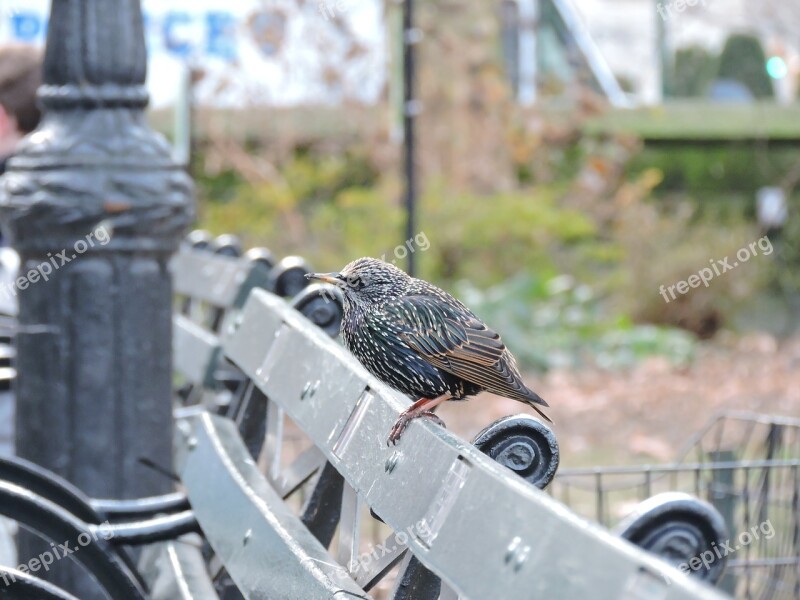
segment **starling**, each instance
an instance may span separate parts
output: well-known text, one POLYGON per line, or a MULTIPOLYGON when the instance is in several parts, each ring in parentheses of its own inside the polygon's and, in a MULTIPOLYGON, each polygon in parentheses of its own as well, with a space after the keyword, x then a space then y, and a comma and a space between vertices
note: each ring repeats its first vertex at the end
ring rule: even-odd
POLYGON ((514 358, 497 334, 454 297, 428 282, 411 277, 397 267, 377 259, 361 258, 350 263, 339 273, 314 273, 305 276, 337 285, 344 293, 344 315, 341 331, 344 344, 369 372, 387 385, 416 400, 398 419, 391 431, 388 442, 395 445, 411 420, 424 416, 444 425, 431 411, 445 400, 463 400, 484 390, 525 403, 550 422, 537 405, 548 406, 546 402, 523 383, 514 358))

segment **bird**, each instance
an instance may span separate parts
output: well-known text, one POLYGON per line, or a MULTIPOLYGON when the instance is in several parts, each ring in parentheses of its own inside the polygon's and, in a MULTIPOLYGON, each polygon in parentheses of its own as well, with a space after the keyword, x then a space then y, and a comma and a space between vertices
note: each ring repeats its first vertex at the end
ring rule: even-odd
POLYGON ((431 411, 444 401, 466 399, 483 391, 487 391, 522 402, 536 410, 546 421, 552 422, 539 407, 548 405, 539 395, 524 384, 514 358, 499 336, 459 300, 438 287, 424 280, 412 277, 396 266, 375 258, 363 257, 349 263, 339 272, 306 274, 306 278, 332 284, 342 289, 343 311, 341 334, 344 345, 371 374, 390 387, 415 400, 411 406, 400 414, 389 435, 387 444, 396 445, 410 422, 418 417, 426 417, 443 426, 443 422, 431 411))

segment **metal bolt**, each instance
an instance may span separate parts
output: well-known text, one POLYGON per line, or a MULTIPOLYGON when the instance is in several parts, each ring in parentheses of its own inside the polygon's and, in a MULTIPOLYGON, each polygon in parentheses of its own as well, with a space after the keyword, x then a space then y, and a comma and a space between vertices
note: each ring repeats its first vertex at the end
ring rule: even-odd
POLYGON ((192 429, 191 425, 185 420, 181 419, 182 420, 178 420, 176 425, 178 429, 184 438, 184 439, 188 439, 191 435, 192 429))
POLYGON ((228 329, 228 333, 231 334, 235 333, 241 325, 243 321, 243 316, 241 313, 236 315, 234 319, 231 323, 228 329))
POLYGON ((516 559, 514 562, 513 567, 515 572, 518 572, 521 568, 523 564, 527 559, 529 555, 531 550, 530 546, 524 546, 517 554, 516 559))
POLYGON ((505 556, 505 562, 509 563, 513 557, 517 549, 521 542, 521 537, 514 537, 508 547, 507 552, 505 556))
POLYGON ((300 398, 302 400, 313 397, 320 385, 320 381, 316 380, 313 384, 311 382, 307 382, 304 387, 301 393, 300 398))
POLYGON ((198 442, 196 437, 193 436, 188 439, 187 444, 189 450, 194 450, 196 447, 198 442))
POLYGON ((513 538, 509 545, 504 559, 506 564, 512 564, 513 570, 516 572, 520 570, 523 564, 527 559, 530 553, 530 546, 526 545, 522 547, 522 540, 519 536, 513 538))
POLYGON ((397 465, 400 459, 401 455, 400 451, 396 451, 386 460, 385 467, 385 472, 391 474, 397 465))
POLYGON ((245 534, 243 540, 243 545, 247 545, 248 542, 252 535, 252 529, 248 529, 245 534))

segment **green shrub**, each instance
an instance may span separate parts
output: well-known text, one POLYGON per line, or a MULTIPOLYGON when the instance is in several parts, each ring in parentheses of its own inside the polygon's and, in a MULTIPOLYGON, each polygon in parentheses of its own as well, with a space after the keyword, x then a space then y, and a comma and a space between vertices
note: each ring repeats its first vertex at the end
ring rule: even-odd
POLYGON ((616 308, 636 321, 677 326, 694 332, 702 337, 708 337, 728 323, 740 306, 749 302, 766 287, 773 256, 760 256, 730 272, 723 273, 711 280, 708 287, 702 286, 668 301, 661 295, 660 289, 685 280, 714 261, 734 256, 737 250, 757 240, 763 235, 753 223, 735 214, 699 219, 693 203, 682 201, 670 206, 658 205, 650 200, 628 206, 617 222, 618 239, 625 251, 620 270, 623 276, 615 285, 616 308))
MULTIPOLYGON (((419 275, 447 289, 459 287, 506 337, 510 335, 524 363, 542 368, 585 362, 605 366, 623 365, 651 353, 671 355, 678 362, 688 353, 686 339, 668 327, 677 326, 704 336, 738 321, 733 316, 759 294, 797 288, 795 269, 772 267, 778 255, 752 262, 666 304, 659 293, 660 285, 672 285, 762 236, 753 223, 756 189, 784 181, 796 163, 796 153, 788 146, 765 148, 757 145, 640 147, 629 141, 596 141, 592 146, 565 134, 559 141, 522 132, 510 138, 514 165, 530 167, 530 181, 476 192, 430 176, 421 184, 417 231, 425 236, 427 251, 417 247, 419 275), (550 286, 559 286, 564 273, 571 275, 570 291, 555 293, 550 286)), ((397 171, 381 172, 373 151, 355 146, 334 152, 310 146, 287 154, 290 159, 269 165, 250 150, 251 163, 212 175, 199 169, 200 226, 216 233, 238 233, 246 246, 267 245, 276 255, 301 254, 320 270, 333 270, 360 256, 384 257, 403 266, 404 260, 394 249, 405 245, 403 191, 397 171), (267 175, 254 175, 262 165, 267 175)), ((783 264, 797 264, 800 239, 797 197, 791 199, 793 219, 784 234, 783 264)))
POLYGON ((666 356, 674 364, 685 364, 692 359, 694 351, 694 338, 686 332, 662 327, 635 325, 625 317, 609 315, 606 307, 587 285, 578 283, 573 277, 565 275, 548 278, 526 274, 516 276, 502 283, 482 291, 469 281, 462 281, 456 287, 457 293, 475 312, 503 334, 504 340, 524 366, 533 367, 542 370, 590 365, 606 368, 618 368, 631 366, 643 358, 655 355, 666 356))
POLYGON ((656 191, 660 195, 675 193, 685 194, 703 200, 702 205, 715 204, 718 198, 726 203, 739 203, 749 217, 754 216, 755 196, 760 187, 778 185, 797 165, 798 151, 796 146, 757 144, 745 141, 722 143, 717 145, 673 144, 666 146, 646 146, 627 166, 627 177, 633 178, 646 169, 657 169, 663 173, 663 179, 656 191))
POLYGON ((718 70, 718 58, 703 47, 697 45, 677 50, 675 57, 671 94, 676 97, 702 97, 706 96, 718 70))
POLYGON ((720 57, 718 73, 718 78, 736 80, 745 85, 751 92, 755 98, 761 99, 774 97, 774 90, 771 79, 766 71, 766 57, 760 41, 757 37, 751 35, 733 34, 727 38, 720 57))
POLYGON ((539 186, 535 190, 487 195, 452 194, 443 189, 433 190, 422 198, 420 204, 420 229, 426 232, 431 242, 431 249, 425 254, 424 263, 428 276, 440 281, 451 281, 466 277, 482 286, 496 284, 521 272, 530 272, 551 275, 565 271, 573 272, 581 270, 582 258, 593 249, 606 244, 599 239, 593 223, 578 211, 560 206, 557 199, 559 190, 551 186, 539 186))

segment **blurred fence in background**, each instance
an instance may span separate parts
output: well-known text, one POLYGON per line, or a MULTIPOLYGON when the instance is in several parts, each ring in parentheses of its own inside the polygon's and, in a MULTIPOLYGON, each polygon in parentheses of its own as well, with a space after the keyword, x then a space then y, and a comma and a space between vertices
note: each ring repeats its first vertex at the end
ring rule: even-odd
POLYGON ((739 598, 750 600, 788 600, 800 597, 800 419, 789 419, 739 412, 723 412, 691 439, 673 464, 589 468, 585 469, 562 468, 550 488, 552 494, 580 514, 613 528, 642 500, 662 491, 684 491, 706 500, 716 507, 726 519, 731 547, 719 550, 728 555, 727 571, 719 587, 739 598))

